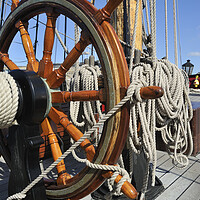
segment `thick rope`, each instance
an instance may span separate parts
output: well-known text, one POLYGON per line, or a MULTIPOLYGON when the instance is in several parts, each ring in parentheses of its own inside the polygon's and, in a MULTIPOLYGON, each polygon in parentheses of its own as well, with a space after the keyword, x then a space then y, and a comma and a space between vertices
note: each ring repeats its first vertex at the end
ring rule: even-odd
POLYGON ((55 33, 61 45, 66 53, 67 55, 69 52, 67 48, 62 40, 56 27, 55 28, 55 33))
POLYGON ((80 158, 76 155, 75 151, 72 151, 72 153, 73 157, 79 162, 87 164, 85 165, 93 169, 106 170, 111 171, 115 172, 114 173, 111 178, 108 179, 108 185, 110 192, 110 193, 106 195, 106 198, 110 197, 114 194, 116 195, 120 195, 121 193, 121 188, 125 181, 130 181, 130 179, 129 175, 125 169, 118 166, 110 165, 106 165, 91 163, 89 160, 80 158), (115 180, 116 178, 119 174, 123 176, 122 177, 118 183, 116 185, 115 180), (113 187, 114 186, 116 187, 113 187))
MULTIPOLYGON (((76 126, 80 127, 84 127, 85 130, 89 130, 96 122, 95 118, 95 114, 98 113, 100 118, 102 117, 101 106, 101 105, 100 101, 95 101, 89 102, 91 101, 87 101, 82 103, 78 102, 70 102, 70 116, 72 121, 76 126)), ((71 91, 92 90, 98 90, 98 78, 101 74, 101 72, 98 66, 94 66, 94 58, 92 55, 90 58, 90 64, 85 64, 81 66, 76 70, 74 75, 71 80, 71 91)))
POLYGON ((151 37, 152 35, 151 39, 152 41, 151 40, 152 44, 152 56, 151 54, 153 63, 153 69, 155 69, 156 65, 156 0, 151 0, 149 1, 150 5, 150 12, 151 28, 151 37))
POLYGON ((12 76, 5 72, 0 72, 0 83, 1 81, 0 88, 0 127, 1 129, 10 127, 11 126, 12 126, 14 120, 17 113, 18 105, 19 102, 18 101, 19 97, 18 88, 16 83, 12 76))
MULTIPOLYGON (((156 184, 155 183, 156 155, 156 143, 155 136, 156 130, 161 131, 162 138, 175 165, 180 168, 186 167, 188 164, 188 160, 187 156, 191 155, 193 148, 192 136, 190 128, 190 121, 192 118, 192 107, 188 95, 188 88, 185 83, 184 75, 180 69, 175 65, 164 59, 156 62, 156 67, 154 71, 151 65, 142 63, 135 65, 131 77, 131 81, 141 81, 146 86, 154 85, 159 86, 164 89, 164 96, 158 99, 152 100, 140 101, 131 105, 130 115, 129 138, 129 145, 134 153, 140 153, 140 151, 143 147, 147 158, 152 165, 152 185, 156 184), (142 125, 138 134, 138 120, 142 125)), ((143 193, 145 193, 147 187, 148 179, 149 164, 148 164, 143 186, 143 193)), ((132 163, 129 164, 132 166, 132 163)))
MULTIPOLYGON (((76 24, 74 24, 74 32, 75 40, 75 44, 77 44, 79 40, 80 36, 79 26, 76 24)), ((75 67, 78 68, 79 66, 79 58, 75 63, 75 67)))

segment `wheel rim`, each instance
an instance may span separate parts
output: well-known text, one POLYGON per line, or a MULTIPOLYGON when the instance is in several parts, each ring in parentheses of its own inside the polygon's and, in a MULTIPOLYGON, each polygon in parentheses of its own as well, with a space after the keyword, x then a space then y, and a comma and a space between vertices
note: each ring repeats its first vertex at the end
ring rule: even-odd
MULTIPOLYGON (((80 27, 85 28, 89 31, 91 37, 104 69, 104 75, 106 79, 107 94, 110 96, 107 99, 107 110, 110 110, 114 105, 120 101, 120 87, 128 87, 129 81, 126 63, 125 63, 122 51, 118 46, 118 42, 109 23, 105 22, 104 21, 101 27, 95 20, 93 16, 97 10, 85 1, 70 1, 60 0, 56 2, 52 0, 40 1, 31 0, 27 1, 23 1, 20 6, 11 13, 4 25, 0 33, 0 42, 1 52, 7 53, 9 47, 16 32, 16 29, 10 31, 18 20, 28 20, 29 17, 32 17, 41 12, 41 9, 46 5, 59 9, 62 14, 71 12, 69 17, 75 20, 80 27), (116 43, 115 45, 119 48, 115 51, 113 46, 107 41, 110 39, 116 43), (117 58, 122 60, 123 66, 120 67, 117 58), (123 72, 125 77, 120 77, 118 70, 122 73, 123 72), (21 17, 28 12, 30 14, 21 17), (117 51, 118 55, 114 55, 117 51), (77 20, 81 18, 81 21, 77 20)), ((100 143, 100 147, 96 155, 95 163, 111 164, 115 163, 119 154, 120 150, 116 150, 117 147, 111 143, 118 143, 120 147, 123 146, 124 141, 119 141, 125 136, 128 125, 128 120, 126 120, 126 124, 122 118, 127 119, 127 108, 124 108, 120 114, 120 112, 107 122, 107 127, 104 133, 103 139, 100 143), (115 127, 116 121, 119 126, 115 127), (123 128, 121 123, 125 123, 123 128)), ((101 174, 102 173, 91 169, 85 168, 78 176, 71 179, 69 183, 65 186, 53 187, 46 190, 48 196, 54 198, 59 198, 66 197, 66 193, 68 198, 79 198, 88 194, 102 183, 103 178, 100 178, 101 174), (94 184, 94 189, 89 187, 94 184)))

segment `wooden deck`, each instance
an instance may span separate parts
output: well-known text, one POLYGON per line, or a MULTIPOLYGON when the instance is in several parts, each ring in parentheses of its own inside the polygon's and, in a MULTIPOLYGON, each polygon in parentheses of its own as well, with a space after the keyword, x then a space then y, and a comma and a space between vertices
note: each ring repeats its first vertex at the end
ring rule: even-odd
MULTIPOLYGON (((195 157, 191 157, 189 158, 190 162, 189 166, 186 168, 181 170, 174 167, 169 157, 166 153, 159 151, 157 151, 158 156, 156 173, 159 178, 162 182, 165 188, 165 190, 160 196, 155 199, 158 200, 177 200, 175 199, 184 200, 200 200, 200 155, 199 155, 195 157)), ((9 175, 9 171, 7 167, 7 166, 2 158, 0 158, 0 200, 5 200, 7 197, 7 187, 9 175)), ((84 200, 89 200, 92 198, 89 196, 84 198, 84 200)))

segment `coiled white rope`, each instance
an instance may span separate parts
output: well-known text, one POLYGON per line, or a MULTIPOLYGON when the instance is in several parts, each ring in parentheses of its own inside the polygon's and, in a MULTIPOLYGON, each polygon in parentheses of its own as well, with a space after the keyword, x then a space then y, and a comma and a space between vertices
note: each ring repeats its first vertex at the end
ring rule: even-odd
POLYGON ((0 127, 1 129, 10 127, 11 126, 12 126, 14 120, 17 113, 18 106, 19 102, 18 103, 19 97, 18 88, 16 83, 12 76, 5 72, 0 72, 0 114, 0 127))
POLYGON ((57 164, 66 157, 73 151, 86 139, 90 137, 93 132, 94 132, 100 127, 113 115, 126 103, 131 99, 133 95, 137 97, 139 95, 138 93, 139 89, 136 87, 134 82, 132 83, 131 83, 127 91, 127 95, 121 100, 121 102, 114 106, 107 114, 103 115, 101 119, 88 131, 75 143, 67 150, 66 150, 64 154, 55 161, 43 172, 33 181, 20 192, 11 196, 7 198, 7 200, 18 199, 22 199, 26 197, 26 193, 33 187, 55 167, 56 167, 57 164))
MULTIPOLYGON (((154 85, 162 87, 164 91, 163 97, 153 100, 140 101, 134 104, 132 104, 130 112, 129 143, 132 151, 136 153, 140 153, 140 151, 143 147, 148 161, 146 175, 144 181, 144 185, 142 193, 146 193, 149 173, 149 163, 152 163, 152 185, 156 184, 155 183, 156 155, 156 143, 155 136, 156 130, 161 131, 162 138, 166 145, 169 153, 172 158, 175 165, 181 168, 188 165, 188 160, 187 156, 191 155, 193 148, 192 136, 190 128, 190 121, 193 115, 191 103, 188 96, 189 94, 188 87, 185 83, 184 75, 178 67, 167 60, 161 60, 156 62, 156 67, 154 71, 151 65, 142 63, 135 65, 131 75, 131 81, 141 81, 146 86, 154 85), (138 134, 138 120, 141 124, 141 128, 138 134)), ((130 162, 134 162, 131 159, 130 162)))
MULTIPOLYGON (((98 113, 100 118, 102 117, 101 106, 101 104, 99 100, 97 101, 86 101, 81 104, 80 102, 70 102, 70 116, 72 121, 76 126, 80 127, 84 127, 85 130, 89 130, 92 126, 96 124, 95 115, 95 113, 98 113), (83 109, 83 113, 79 113, 82 111, 81 107, 81 105, 83 109), (79 115, 79 120, 78 118, 79 115)), ((99 67, 94 65, 94 62, 91 61, 93 57, 90 57, 90 64, 85 64, 76 69, 75 73, 71 80, 71 91, 92 90, 98 90, 98 78, 101 74, 99 67)))

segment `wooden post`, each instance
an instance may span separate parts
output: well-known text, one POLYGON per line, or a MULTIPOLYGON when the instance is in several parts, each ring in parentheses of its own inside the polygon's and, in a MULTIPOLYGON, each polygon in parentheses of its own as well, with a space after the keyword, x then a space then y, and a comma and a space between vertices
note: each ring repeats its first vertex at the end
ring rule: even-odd
MULTIPOLYGON (((134 29, 135 18, 136 4, 136 0, 126 0, 120 4, 116 10, 116 23, 115 21, 116 27, 115 27, 117 35, 120 39, 120 40, 124 41, 131 45, 132 45, 132 41, 134 29), (125 41, 125 36, 127 36, 127 34, 130 34, 130 37, 125 41), (125 27, 126 24, 129 28, 128 32, 125 27), (127 20, 126 18, 127 15, 127 20), (126 6, 126 10, 125 8, 126 6)), ((137 26, 136 39, 135 48, 141 51, 142 51, 142 0, 139 1, 139 6, 138 21, 137 26)))

